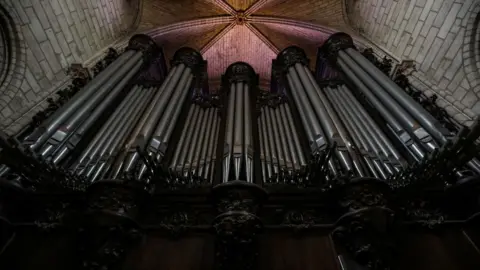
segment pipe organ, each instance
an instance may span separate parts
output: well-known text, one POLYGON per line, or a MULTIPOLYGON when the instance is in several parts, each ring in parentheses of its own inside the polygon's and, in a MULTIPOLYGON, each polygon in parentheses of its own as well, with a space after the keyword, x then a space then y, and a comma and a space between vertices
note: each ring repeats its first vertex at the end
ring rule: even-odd
POLYGON ((88 234, 80 252, 84 265, 103 265, 103 269, 111 269, 127 256, 132 243, 150 230, 168 230, 177 237, 186 229, 214 236, 214 263, 218 269, 251 269, 266 257, 259 256, 262 228, 274 235, 277 229, 312 230, 317 233, 328 231, 329 244, 342 269, 387 269, 392 259, 384 255, 395 232, 394 221, 406 227, 425 223, 424 218, 434 216, 425 205, 446 213, 452 224, 465 226, 478 221, 478 194, 480 166, 476 141, 480 134, 480 122, 462 129, 456 134, 448 130, 392 80, 356 50, 351 38, 342 32, 333 35, 319 49, 316 72, 309 70, 309 60, 301 48, 294 46, 284 49, 272 63, 271 91, 259 88, 259 77, 248 63, 235 62, 225 70, 220 91, 208 90, 207 62, 192 48, 180 48, 175 54, 167 71, 162 51, 149 36, 133 35, 126 50, 47 119, 25 136, 8 138, 3 133, 0 140, 0 192, 7 194, 0 202, 0 256, 13 240, 17 227, 42 215, 34 212, 47 207, 42 196, 52 190, 65 196, 61 198, 77 208, 62 209, 62 219, 42 218, 64 225, 70 220, 88 234), (19 215, 18 206, 32 202, 38 202, 21 209, 29 213, 19 215), (119 251, 111 261, 109 250, 119 251))

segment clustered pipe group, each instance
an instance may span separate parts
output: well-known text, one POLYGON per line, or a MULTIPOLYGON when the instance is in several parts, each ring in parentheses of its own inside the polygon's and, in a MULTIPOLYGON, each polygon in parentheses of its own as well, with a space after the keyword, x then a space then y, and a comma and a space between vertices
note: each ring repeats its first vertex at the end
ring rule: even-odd
MULTIPOLYGON (((224 80, 222 87, 223 105, 218 107, 196 104, 192 97, 194 81, 199 70, 181 61, 174 62, 164 81, 150 86, 135 82, 140 71, 148 65, 141 51, 127 50, 21 142, 40 158, 67 169, 91 182, 107 179, 120 179, 127 176, 148 183, 153 179, 146 177, 149 167, 142 156, 142 152, 157 164, 163 164, 172 181, 198 180, 203 183, 224 182, 239 180, 255 183, 275 184, 284 183, 305 171, 314 156, 333 148, 333 154, 325 163, 326 173, 324 181, 329 182, 341 177, 373 177, 386 180, 422 159, 429 153, 445 144, 453 135, 388 77, 364 57, 351 45, 337 50, 332 65, 337 69, 333 71, 323 60, 320 74, 334 76, 341 74, 348 83, 320 84, 302 58, 302 49, 288 48, 279 54, 277 61, 283 62, 283 82, 286 89, 282 101, 275 106, 259 105, 256 99, 259 86, 246 78, 224 80), (79 150, 81 139, 93 128, 97 129, 90 141, 79 150), (300 54, 299 61, 291 61, 284 55, 289 53, 300 54), (372 116, 368 105, 380 113, 381 119, 372 116), (110 114, 100 127, 95 124, 106 113, 110 114), (180 137, 171 139, 176 129, 180 137), (263 179, 255 179, 257 170, 263 179), (182 113, 186 115, 185 121, 180 121, 182 113)), ((473 158, 466 167, 476 174, 480 174, 480 162, 473 158)), ((7 166, 1 166, 0 175, 12 173, 7 166)))

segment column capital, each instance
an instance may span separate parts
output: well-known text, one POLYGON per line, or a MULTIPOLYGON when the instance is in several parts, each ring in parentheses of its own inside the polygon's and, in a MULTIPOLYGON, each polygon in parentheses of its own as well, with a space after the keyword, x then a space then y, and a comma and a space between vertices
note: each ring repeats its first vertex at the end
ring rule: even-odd
POLYGON ((189 47, 182 47, 175 52, 173 59, 171 63, 172 66, 177 65, 182 63, 193 70, 199 70, 199 69, 204 62, 202 55, 197 51, 196 50, 189 47))
POLYGON ((290 46, 281 51, 278 55, 276 61, 276 66, 281 69, 280 70, 284 72, 290 67, 298 63, 308 66, 309 62, 309 60, 306 55, 305 51, 301 48, 296 46, 290 46))
POLYGON ((128 45, 126 49, 129 50, 142 51, 146 60, 151 59, 153 56, 159 49, 156 43, 150 36, 143 34, 136 34, 130 38, 128 45))
POLYGON ((222 77, 222 84, 228 83, 229 84, 237 82, 244 82, 251 85, 258 85, 258 76, 253 68, 248 64, 244 62, 237 62, 230 65, 227 69, 225 73, 222 77))
POLYGON ((337 56, 339 51, 342 50, 349 48, 355 48, 352 37, 349 35, 343 32, 337 32, 339 33, 332 34, 324 43, 321 48, 321 49, 325 54, 329 60, 336 59, 337 56))

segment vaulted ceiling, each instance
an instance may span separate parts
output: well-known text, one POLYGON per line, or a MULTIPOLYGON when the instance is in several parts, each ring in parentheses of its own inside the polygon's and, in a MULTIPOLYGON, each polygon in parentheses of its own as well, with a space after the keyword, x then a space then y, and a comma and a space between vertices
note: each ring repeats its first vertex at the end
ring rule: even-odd
POLYGON ((211 82, 210 89, 218 88, 221 75, 232 62, 243 61, 249 63, 260 76, 262 86, 267 87, 270 79, 271 62, 281 50, 291 45, 301 46, 306 52, 311 61, 311 68, 314 68, 316 51, 319 46, 326 40, 331 33, 338 31, 352 32, 343 15, 343 0, 173 0, 144 0, 139 27, 139 31, 146 33, 153 37, 164 49, 168 58, 172 58, 174 51, 183 46, 191 47, 200 51, 208 63, 209 78, 211 82))

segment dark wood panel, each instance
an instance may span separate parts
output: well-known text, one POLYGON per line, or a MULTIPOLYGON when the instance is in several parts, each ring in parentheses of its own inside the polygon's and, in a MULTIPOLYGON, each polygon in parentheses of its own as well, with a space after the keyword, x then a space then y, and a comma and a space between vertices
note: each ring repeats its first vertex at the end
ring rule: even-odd
POLYGON ((41 269, 58 270, 73 269, 80 263, 80 259, 77 255, 77 244, 74 235, 70 232, 55 229, 50 232, 41 232, 35 229, 28 228, 17 229, 16 236, 11 244, 0 257, 0 268, 11 270, 36 270, 41 269))
POLYGON ((131 252, 126 260, 124 269, 127 270, 133 269, 138 270, 156 270, 160 269, 165 270, 210 270, 213 268, 214 250, 214 239, 212 235, 194 235, 176 239, 171 239, 153 234, 149 234, 144 243, 131 252))
POLYGON ((431 233, 407 233, 400 240, 400 247, 397 260, 398 269, 419 270, 476 270, 480 269, 480 258, 478 255, 474 256, 476 252, 463 235, 463 231, 446 231, 435 234, 431 233))
POLYGON ((315 233, 303 234, 297 235, 289 233, 269 233, 264 235, 260 239, 259 262, 259 269, 266 270, 337 270, 337 266, 334 252, 328 236, 315 233))

